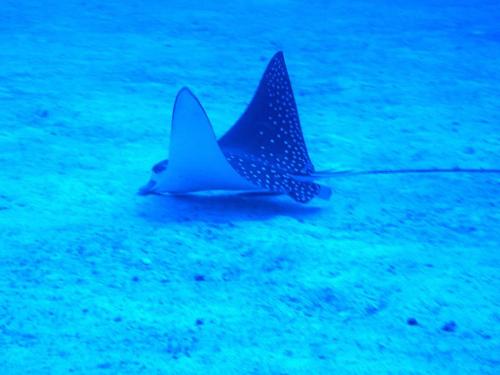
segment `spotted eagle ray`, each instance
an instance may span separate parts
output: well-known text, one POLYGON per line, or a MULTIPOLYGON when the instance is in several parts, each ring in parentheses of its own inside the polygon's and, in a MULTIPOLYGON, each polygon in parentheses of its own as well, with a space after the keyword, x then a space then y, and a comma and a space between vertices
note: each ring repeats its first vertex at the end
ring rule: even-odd
POLYGON ((316 172, 308 153, 301 127, 294 95, 282 52, 277 52, 269 63, 254 96, 243 115, 218 141, 205 111, 198 100, 188 88, 182 88, 176 97, 172 118, 172 128, 170 138, 169 159, 161 161, 153 166, 151 180, 139 190, 139 194, 175 194, 211 190, 234 190, 262 194, 285 194, 298 202, 305 203, 316 197, 327 200, 331 197, 331 188, 317 183, 317 180, 331 177, 379 174, 424 173, 500 173, 500 169, 429 168, 425 169, 367 170, 331 170, 316 172))

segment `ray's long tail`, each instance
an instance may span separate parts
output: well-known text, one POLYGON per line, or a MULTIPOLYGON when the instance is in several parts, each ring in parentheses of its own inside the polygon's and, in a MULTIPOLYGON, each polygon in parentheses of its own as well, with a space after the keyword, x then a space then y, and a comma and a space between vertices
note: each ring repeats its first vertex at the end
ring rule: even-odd
POLYGON ((410 168, 406 169, 398 169, 390 170, 392 169, 369 170, 339 170, 341 171, 330 170, 319 172, 312 174, 316 178, 331 178, 341 176, 375 175, 404 174, 440 173, 456 173, 479 174, 500 174, 500 169, 480 168, 425 168, 421 169, 415 168, 410 168))
POLYGON ((500 168, 457 168, 415 168, 393 169, 363 170, 351 170, 347 169, 339 170, 332 169, 332 170, 319 171, 307 176, 292 176, 297 180, 310 182, 322 179, 328 179, 342 177, 370 175, 384 175, 407 174, 417 174, 440 173, 454 173, 477 174, 500 174, 500 168))

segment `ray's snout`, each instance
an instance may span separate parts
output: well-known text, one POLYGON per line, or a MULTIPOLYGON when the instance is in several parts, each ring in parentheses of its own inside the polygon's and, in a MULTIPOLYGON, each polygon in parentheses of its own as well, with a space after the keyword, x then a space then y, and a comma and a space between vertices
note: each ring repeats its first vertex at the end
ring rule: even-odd
POLYGON ((154 192, 153 190, 156 185, 156 182, 152 180, 150 180, 147 184, 140 188, 137 193, 139 195, 146 195, 153 194, 154 192))
POLYGON ((163 160, 153 165, 152 170, 153 174, 151 180, 145 185, 139 189, 137 193, 140 195, 147 195, 156 193, 155 188, 158 187, 158 175, 162 175, 160 174, 165 171, 168 165, 168 160, 163 160))

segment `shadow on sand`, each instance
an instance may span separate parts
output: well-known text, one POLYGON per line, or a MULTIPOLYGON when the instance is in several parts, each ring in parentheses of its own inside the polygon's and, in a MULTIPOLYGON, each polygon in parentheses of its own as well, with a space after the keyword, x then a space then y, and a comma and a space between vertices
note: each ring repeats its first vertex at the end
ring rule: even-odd
POLYGON ((287 197, 281 196, 265 196, 241 194, 213 193, 153 196, 143 197, 143 201, 139 202, 139 215, 148 220, 159 222, 180 222, 185 221, 220 222, 266 220, 276 216, 285 216, 300 219, 313 216, 321 212, 322 208, 317 202, 310 204, 301 204, 293 201, 287 197))

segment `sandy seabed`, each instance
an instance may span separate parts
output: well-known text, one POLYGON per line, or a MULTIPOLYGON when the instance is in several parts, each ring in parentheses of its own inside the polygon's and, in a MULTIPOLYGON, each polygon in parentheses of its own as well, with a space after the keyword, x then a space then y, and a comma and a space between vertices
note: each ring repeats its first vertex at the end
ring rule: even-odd
POLYGON ((177 90, 188 85, 202 101, 219 136, 232 125, 248 104, 269 58, 278 50, 284 50, 311 158, 319 170, 339 166, 358 169, 424 167, 500 168, 500 6, 498 1, 346 1, 244 1, 222 2, 1 0, 0 9, 0 374, 126 373, 165 374, 498 374, 500 370, 500 175, 430 175, 370 176, 329 180, 334 192, 331 201, 300 205, 284 197, 262 198, 216 193, 171 197, 139 197, 134 193, 148 178, 151 165, 167 156, 170 114, 177 90))

